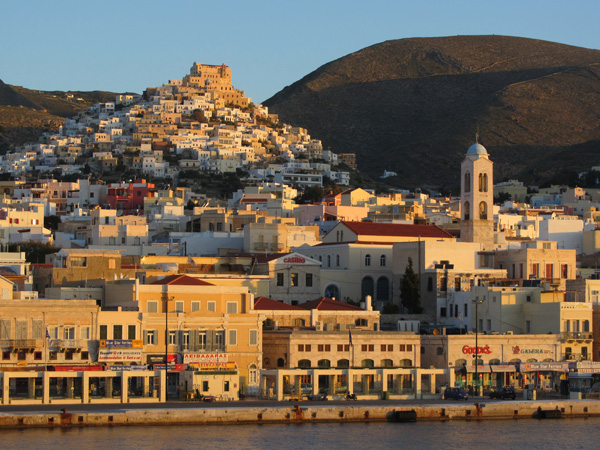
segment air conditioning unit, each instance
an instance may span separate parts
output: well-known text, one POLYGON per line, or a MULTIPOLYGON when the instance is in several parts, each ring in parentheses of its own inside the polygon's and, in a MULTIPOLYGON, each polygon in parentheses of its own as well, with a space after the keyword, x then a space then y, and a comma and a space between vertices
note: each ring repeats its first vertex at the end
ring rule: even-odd
POLYGON ((323 331, 323 322, 319 321, 316 321, 315 325, 316 327, 316 331, 323 331))

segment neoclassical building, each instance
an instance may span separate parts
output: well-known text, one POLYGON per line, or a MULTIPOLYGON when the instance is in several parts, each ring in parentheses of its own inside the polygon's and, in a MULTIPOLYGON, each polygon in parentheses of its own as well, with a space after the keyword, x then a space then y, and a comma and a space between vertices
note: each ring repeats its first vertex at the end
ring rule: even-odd
POLYGON ((494 244, 493 197, 493 163, 489 158, 488 152, 483 145, 476 143, 470 146, 461 165, 461 242, 476 242, 482 244, 484 250, 493 250, 494 244))

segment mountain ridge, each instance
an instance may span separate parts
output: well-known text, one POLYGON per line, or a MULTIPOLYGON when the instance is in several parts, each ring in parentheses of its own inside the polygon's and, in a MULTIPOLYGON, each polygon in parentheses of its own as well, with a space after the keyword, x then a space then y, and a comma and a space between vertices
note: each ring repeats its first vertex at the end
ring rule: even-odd
POLYGON ((417 38, 388 41, 368 47, 323 65, 263 102, 285 122, 307 128, 328 147, 337 152, 356 152, 360 168, 373 176, 381 175, 384 169, 396 171, 400 176, 392 181, 403 188, 457 186, 460 162, 479 129, 480 142, 485 145, 496 164, 496 180, 513 177, 542 182, 552 178, 559 170, 548 166, 548 155, 560 155, 570 147, 577 146, 580 159, 576 161, 558 161, 560 170, 578 170, 594 162, 599 141, 600 97, 600 51, 531 39, 502 36, 456 36, 443 38, 417 38))

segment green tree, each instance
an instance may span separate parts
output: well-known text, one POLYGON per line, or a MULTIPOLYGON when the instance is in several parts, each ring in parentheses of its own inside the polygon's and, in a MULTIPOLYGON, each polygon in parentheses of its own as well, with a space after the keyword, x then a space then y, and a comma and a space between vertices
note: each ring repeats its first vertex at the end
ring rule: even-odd
POLYGON ((58 252, 60 249, 56 247, 55 248, 52 244, 48 244, 30 241, 31 242, 18 243, 9 244, 9 252, 15 252, 20 251, 25 253, 26 261, 30 263, 45 263, 45 259, 46 255, 58 252))
POLYGON ((409 314, 420 314, 423 309, 420 304, 419 279, 418 274, 414 271, 412 258, 409 258, 405 273, 400 286, 401 304, 407 309, 409 314))

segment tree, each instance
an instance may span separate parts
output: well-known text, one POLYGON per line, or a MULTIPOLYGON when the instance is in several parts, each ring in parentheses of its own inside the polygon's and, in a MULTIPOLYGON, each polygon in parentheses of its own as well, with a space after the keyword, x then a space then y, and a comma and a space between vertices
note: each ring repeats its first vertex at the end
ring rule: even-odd
POLYGON ((401 304, 407 309, 409 314, 420 314, 423 310, 420 304, 419 279, 418 274, 414 272, 412 258, 409 258, 405 273, 400 286, 401 304))

